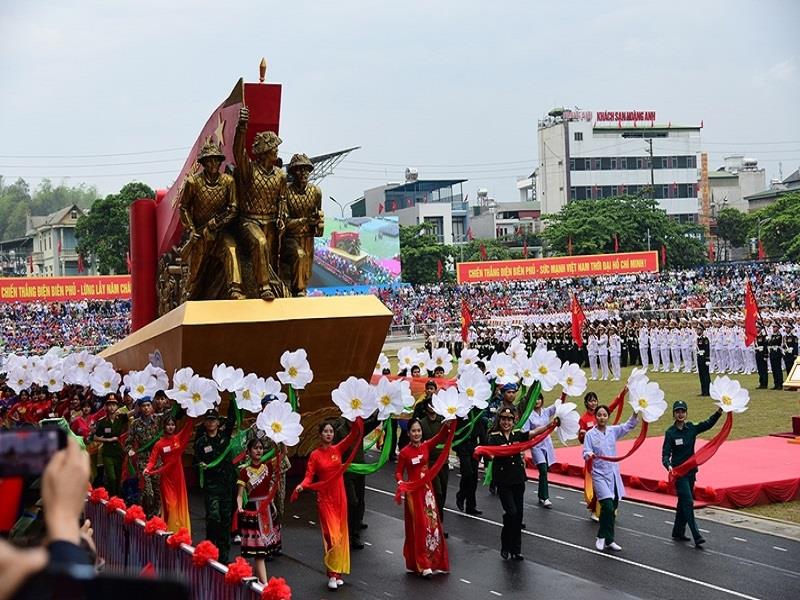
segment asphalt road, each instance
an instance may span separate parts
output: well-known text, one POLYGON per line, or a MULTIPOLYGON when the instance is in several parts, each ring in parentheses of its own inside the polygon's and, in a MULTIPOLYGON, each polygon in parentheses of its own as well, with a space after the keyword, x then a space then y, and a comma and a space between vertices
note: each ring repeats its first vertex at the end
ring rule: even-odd
POLYGON ((490 598, 590 598, 598 600, 616 598, 671 599, 792 598, 800 593, 800 542, 704 520, 698 522, 708 542, 703 551, 670 539, 673 512, 626 501, 621 502, 616 535, 623 552, 612 554, 594 550, 597 525, 589 520, 578 491, 551 486, 552 510, 538 507, 535 481, 527 484, 523 544, 524 562, 503 561, 498 553, 502 511, 499 501, 482 486, 478 491, 478 507, 485 512, 479 517, 465 515, 453 508, 459 479, 457 469, 451 470, 445 521, 452 572, 427 580, 405 572, 402 551, 404 532, 402 507, 393 502, 394 482, 389 464, 384 470, 367 478, 367 528, 361 537, 369 546, 351 554, 351 574, 345 577, 346 585, 335 592, 327 590, 314 495, 306 493, 295 504, 287 504, 283 556, 267 564, 269 575, 284 576, 293 588, 295 599, 333 598, 414 598, 422 593, 437 598, 479 599, 490 598))

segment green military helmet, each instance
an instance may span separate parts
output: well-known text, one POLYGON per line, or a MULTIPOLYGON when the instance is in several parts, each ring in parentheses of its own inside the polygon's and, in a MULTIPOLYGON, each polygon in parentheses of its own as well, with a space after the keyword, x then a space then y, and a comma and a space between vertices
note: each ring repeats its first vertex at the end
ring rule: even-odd
POLYGON ((252 148, 253 154, 257 155, 266 153, 278 147, 282 142, 281 138, 271 131, 263 131, 258 133, 257 133, 254 139, 252 148))
POLYGON ((209 139, 202 147, 197 157, 197 162, 202 164, 202 161, 209 158, 218 158, 222 161, 224 161, 226 157, 218 145, 209 139))
POLYGON ((291 159, 287 169, 290 172, 296 169, 303 168, 310 170, 314 170, 314 165, 306 154, 301 153, 299 154, 294 154, 291 159))

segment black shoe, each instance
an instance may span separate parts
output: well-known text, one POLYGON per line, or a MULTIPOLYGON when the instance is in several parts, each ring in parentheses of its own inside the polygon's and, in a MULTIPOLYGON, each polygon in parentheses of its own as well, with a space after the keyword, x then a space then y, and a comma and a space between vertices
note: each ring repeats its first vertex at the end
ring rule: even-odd
POLYGON ((363 523, 360 523, 359 528, 362 530, 364 530, 368 528, 368 525, 369 524, 361 522, 363 523))
POLYGON ((449 534, 448 532, 444 532, 444 534, 443 534, 445 539, 448 539, 449 538, 449 534))
POLYGON ((692 539, 685 535, 673 535, 672 538, 675 541, 685 542, 692 541, 690 540, 692 539))
POLYGON ((474 509, 467 509, 466 512, 468 515, 477 516, 482 515, 483 513, 484 512, 476 508, 472 508, 474 509))
POLYGON ((356 550, 360 550, 365 548, 365 544, 359 540, 351 540, 350 543, 350 548, 356 550))
POLYGON ((769 387, 765 385, 760 385, 756 387, 758 388, 756 389, 766 389, 769 387))
POLYGON ((706 541, 704 538, 700 537, 700 538, 695 539, 694 544, 695 548, 700 548, 704 543, 705 545, 706 541))
POLYGON ((464 510, 465 499, 459 494, 457 494, 456 499, 456 504, 458 509, 463 512, 464 510))
POLYGON ((496 494, 496 488, 490 486, 489 489, 490 494, 493 496, 497 495, 496 494))
POLYGON ((516 553, 511 556, 513 560, 521 561, 524 560, 524 556, 523 555, 519 553, 516 553))
POLYGON ((509 553, 507 550, 503 549, 500 553, 503 560, 508 560, 509 558, 509 553))

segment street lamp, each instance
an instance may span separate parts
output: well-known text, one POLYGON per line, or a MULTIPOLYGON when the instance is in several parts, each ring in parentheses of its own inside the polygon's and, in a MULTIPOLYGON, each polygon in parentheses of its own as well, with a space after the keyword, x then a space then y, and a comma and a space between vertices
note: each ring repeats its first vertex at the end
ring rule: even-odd
POLYGON ((345 217, 344 210, 349 207, 351 206, 357 202, 357 199, 356 201, 352 201, 344 205, 331 196, 329 196, 329 199, 335 203, 340 208, 341 212, 341 217, 343 221, 345 217))

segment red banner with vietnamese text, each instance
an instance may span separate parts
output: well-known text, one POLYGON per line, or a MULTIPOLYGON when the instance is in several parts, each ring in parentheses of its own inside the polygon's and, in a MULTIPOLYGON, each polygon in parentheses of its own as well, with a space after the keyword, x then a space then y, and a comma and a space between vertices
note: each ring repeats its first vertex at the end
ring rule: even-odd
POLYGON ((654 251, 557 257, 537 259, 494 261, 466 262, 457 264, 457 283, 471 283, 501 281, 519 281, 539 279, 571 278, 603 275, 658 272, 658 252, 654 251))
POLYGON ((72 301, 78 301, 86 299, 106 300, 113 299, 129 299, 131 295, 131 275, 126 275, 113 276, 42 277, 14 278, 0 278, 0 302, 72 301))

